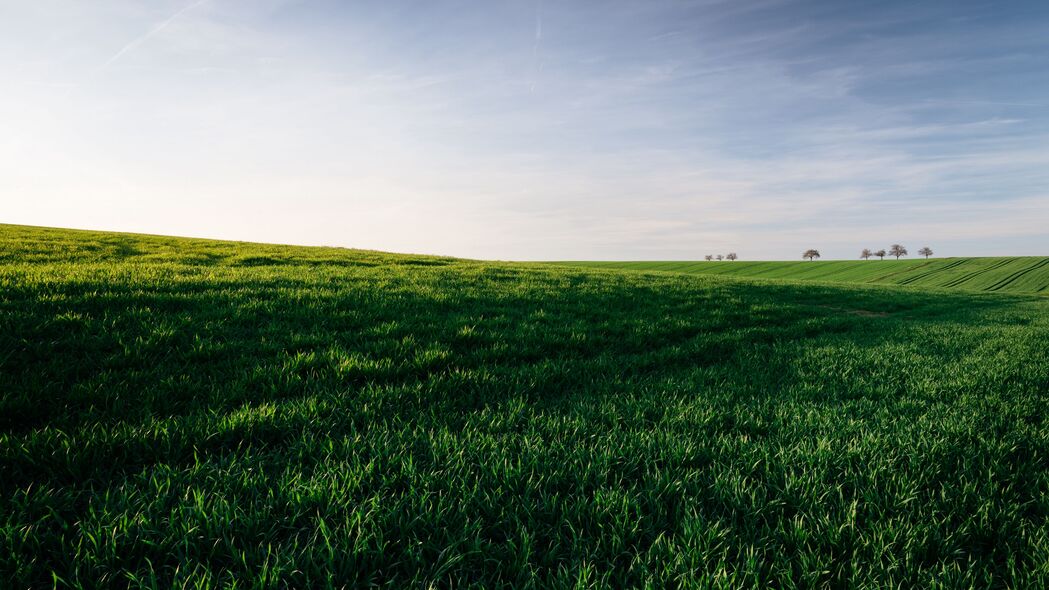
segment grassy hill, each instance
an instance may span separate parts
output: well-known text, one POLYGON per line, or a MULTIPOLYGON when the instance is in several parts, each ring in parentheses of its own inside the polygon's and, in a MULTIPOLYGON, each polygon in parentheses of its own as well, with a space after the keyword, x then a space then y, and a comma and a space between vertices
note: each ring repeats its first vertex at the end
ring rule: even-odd
POLYGON ((906 285, 925 288, 1012 293, 1049 293, 1049 257, 977 257, 963 258, 843 261, 694 262, 683 261, 617 262, 573 262, 559 263, 581 267, 608 268, 653 271, 666 271, 696 274, 776 279, 808 280, 829 282, 906 285))
POLYGON ((1044 297, 739 280, 704 276, 494 263, 338 249, 307 248, 0 226, 0 578, 10 587, 532 587, 1048 587, 1049 572, 1049 299, 1044 297))

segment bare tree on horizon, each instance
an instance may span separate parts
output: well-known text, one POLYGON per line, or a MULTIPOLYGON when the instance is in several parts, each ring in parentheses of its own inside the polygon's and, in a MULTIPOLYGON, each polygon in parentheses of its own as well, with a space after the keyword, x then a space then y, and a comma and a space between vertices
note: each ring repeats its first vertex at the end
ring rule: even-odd
POLYGON ((882 260, 883 260, 887 252, 883 249, 878 250, 878 251, 873 253, 873 255, 877 256, 882 260))
POLYGON ((929 247, 928 246, 921 248, 918 252, 919 255, 922 255, 927 259, 932 255, 934 254, 933 250, 929 247))
POLYGON ((819 251, 815 249, 809 249, 803 253, 802 257, 811 261, 815 259, 820 257, 819 251))
POLYGON ((707 254, 709 255, 705 255, 705 260, 708 261, 712 261, 714 257, 713 255, 707 254))
POLYGON ((724 257, 720 254, 719 254, 715 256, 717 261, 722 261, 724 257))
POLYGON ((726 258, 730 261, 734 261, 738 259, 738 255, 736 253, 732 252, 728 254, 727 254, 726 258))
POLYGON ((903 246, 899 244, 893 244, 889 250, 889 254, 895 256, 897 260, 902 256, 906 256, 908 253, 907 249, 903 246))
POLYGON ((875 254, 870 249, 864 248, 861 253, 860 258, 867 260, 872 256, 875 254))

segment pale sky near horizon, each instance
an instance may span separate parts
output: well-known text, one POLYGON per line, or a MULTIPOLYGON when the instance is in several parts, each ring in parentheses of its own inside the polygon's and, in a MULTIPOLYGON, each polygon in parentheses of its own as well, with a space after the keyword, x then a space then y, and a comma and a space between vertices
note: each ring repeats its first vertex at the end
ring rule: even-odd
POLYGON ((930 246, 940 255, 1049 255, 1049 1, 659 0, 564 1, 106 0, 0 0, 0 222, 441 254, 492 259, 692 259, 735 250, 744 259, 797 259, 810 246, 829 258, 855 258, 863 247, 930 246))

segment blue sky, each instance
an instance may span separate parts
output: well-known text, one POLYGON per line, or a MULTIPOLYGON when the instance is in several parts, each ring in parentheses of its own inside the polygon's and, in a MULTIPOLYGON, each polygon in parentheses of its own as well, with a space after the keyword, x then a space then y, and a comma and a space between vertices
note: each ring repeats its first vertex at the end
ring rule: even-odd
POLYGON ((183 0, 11 1, 0 4, 0 222, 436 253, 498 259, 690 259, 733 250, 745 259, 794 259, 813 246, 827 258, 855 258, 862 247, 931 245, 938 255, 1049 254, 1049 2, 893 2, 753 0, 471 1, 183 0))

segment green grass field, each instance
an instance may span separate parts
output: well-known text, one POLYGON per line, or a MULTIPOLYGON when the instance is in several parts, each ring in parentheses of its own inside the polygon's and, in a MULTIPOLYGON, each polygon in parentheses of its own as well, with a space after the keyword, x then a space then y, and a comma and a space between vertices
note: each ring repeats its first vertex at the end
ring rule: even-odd
POLYGON ((577 267, 674 272, 696 274, 769 279, 782 279, 846 283, 905 285, 927 289, 949 289, 1009 293, 1049 293, 1049 257, 978 257, 974 258, 947 258, 852 261, 776 261, 754 262, 745 261, 725 262, 654 261, 626 262, 564 262, 559 264, 577 267))
POLYGON ((367 252, 0 226, 0 587, 325 588, 337 587, 962 588, 1049 588, 1049 297, 749 280, 694 275, 484 262, 367 252))

